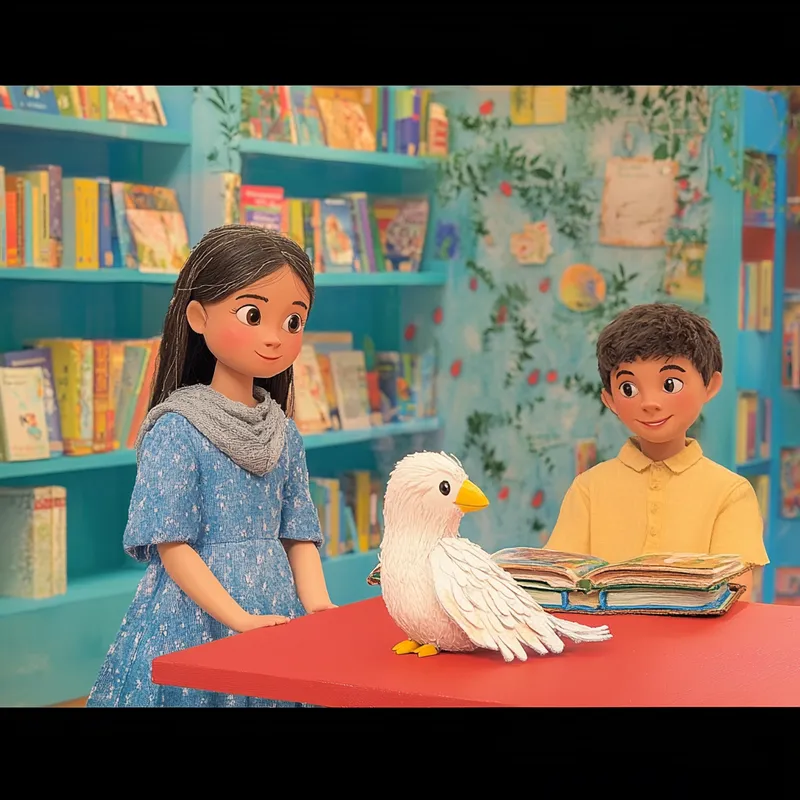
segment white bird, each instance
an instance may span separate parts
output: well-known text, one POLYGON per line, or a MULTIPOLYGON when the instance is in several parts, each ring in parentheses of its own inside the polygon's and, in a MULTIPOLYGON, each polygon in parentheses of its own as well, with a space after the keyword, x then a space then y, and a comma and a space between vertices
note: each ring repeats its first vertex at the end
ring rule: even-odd
POLYGON ((558 618, 543 610, 481 547, 458 535, 463 514, 485 508, 490 504, 484 493, 469 479, 458 459, 444 453, 422 452, 409 455, 397 463, 389 478, 384 500, 384 529, 378 566, 368 580, 376 584, 375 573, 379 573, 383 599, 391 617, 408 638, 392 648, 398 654, 437 655, 440 651, 470 652, 481 648, 500 652, 505 661, 527 660, 526 646, 540 655, 563 652, 562 635, 577 643, 607 641, 611 636, 606 625, 592 628, 558 618))

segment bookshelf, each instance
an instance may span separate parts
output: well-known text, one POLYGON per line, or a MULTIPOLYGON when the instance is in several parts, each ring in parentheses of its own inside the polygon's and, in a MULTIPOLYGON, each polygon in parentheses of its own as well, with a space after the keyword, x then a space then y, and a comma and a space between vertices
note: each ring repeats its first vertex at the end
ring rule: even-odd
POLYGON ((722 116, 717 107, 711 134, 716 163, 722 167, 722 175, 712 175, 710 181, 714 202, 705 272, 708 302, 708 315, 722 343, 724 361, 722 390, 707 408, 703 443, 708 457, 756 482, 768 478, 767 512, 765 520, 765 544, 771 560, 762 577, 762 601, 774 602, 776 568, 800 563, 800 550, 785 533, 793 523, 780 516, 780 447, 798 438, 797 405, 781 385, 781 363, 786 262, 786 140, 787 108, 783 95, 737 86, 738 107, 722 116), (768 330, 740 329, 739 314, 742 263, 773 262, 770 296, 772 323, 768 330), (746 207, 745 194, 729 180, 743 175, 749 159, 766 157, 774 161, 775 208, 760 210, 746 207), (756 419, 757 439, 767 438, 769 450, 752 452, 743 458, 736 445, 739 438, 739 398, 741 393, 756 393, 760 401, 756 419), (722 134, 726 122, 733 122, 734 141, 726 143, 722 134))
MULTIPOLYGON (((0 597, 0 705, 48 705, 87 695, 144 570, 122 552, 121 539, 135 476, 135 453, 127 449, 109 453, 29 462, 0 463, 0 486, 35 486, 53 482, 66 487, 68 500, 68 593, 39 601, 0 597)), ((219 208, 206 201, 216 167, 207 158, 216 130, 190 87, 158 86, 169 125, 159 128, 0 109, 0 162, 8 171, 46 163, 61 164, 64 176, 97 176, 176 188, 193 245, 209 227, 220 224, 219 208)), ((0 268, 0 351, 20 348, 27 340, 41 337, 140 338, 159 334, 175 276, 146 274, 131 270, 81 271, 66 263, 61 269, 0 268)), ((375 194, 412 194, 431 190, 435 161, 389 153, 364 153, 242 139, 237 145, 228 171, 239 171, 245 183, 285 186, 287 196, 323 197, 346 191, 364 191, 375 194)), ((403 321, 413 304, 442 302, 429 296, 445 290, 449 279, 448 265, 427 261, 418 273, 323 274, 316 277, 317 294, 308 330, 352 330, 356 346, 369 334, 378 349, 404 350, 403 321)), ((334 475, 346 469, 376 468, 395 452, 434 447, 441 432, 442 418, 424 418, 413 422, 305 436, 310 475, 334 475)), ((370 551, 325 559, 324 568, 333 601, 341 605, 376 595, 380 590, 365 584, 377 556, 370 551)), ((238 87, 225 87, 236 105, 238 87)))

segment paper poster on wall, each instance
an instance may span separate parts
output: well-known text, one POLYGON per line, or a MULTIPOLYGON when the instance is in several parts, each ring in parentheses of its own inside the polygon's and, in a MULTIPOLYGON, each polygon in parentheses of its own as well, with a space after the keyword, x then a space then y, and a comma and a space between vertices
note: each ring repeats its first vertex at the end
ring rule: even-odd
POLYGON ((512 86, 510 89, 510 115, 511 124, 517 126, 530 126, 534 124, 534 86, 512 86))
POLYGON ((595 308, 605 300, 606 294, 606 285, 602 274, 593 266, 586 264, 573 264, 565 269, 561 276, 559 284, 559 296, 562 303, 572 311, 581 312, 586 312, 595 308))
POLYGON ((510 234, 510 251, 520 265, 544 265, 553 251, 549 228, 545 221, 524 224, 522 232, 510 234))
POLYGON ((599 242, 603 245, 644 248, 665 246, 666 233, 671 224, 676 210, 677 196, 676 176, 678 169, 677 162, 669 160, 657 160, 647 157, 630 158, 612 158, 607 161, 602 201, 599 242))
POLYGON ((703 270, 707 244, 700 242, 685 242, 679 241, 670 244, 667 249, 667 257, 664 285, 665 292, 673 298, 702 304, 705 298, 705 291, 703 270))
POLYGON ((510 118, 512 125, 519 126, 544 125, 553 125, 565 123, 567 116, 567 86, 512 86, 509 93, 510 105, 510 118))
POLYGON ((460 232, 458 224, 456 222, 442 220, 437 221, 435 233, 435 259, 443 261, 456 260, 459 256, 460 232))

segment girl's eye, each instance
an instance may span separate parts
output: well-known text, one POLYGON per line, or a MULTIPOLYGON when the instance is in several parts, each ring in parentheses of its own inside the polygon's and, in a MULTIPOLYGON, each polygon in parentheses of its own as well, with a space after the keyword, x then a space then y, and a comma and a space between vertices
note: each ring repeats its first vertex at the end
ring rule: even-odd
POLYGON ((303 327, 303 322, 302 317, 298 314, 292 314, 283 322, 283 329, 290 333, 295 334, 301 331, 303 327))
POLYGON ((633 383, 629 382, 625 382, 620 385, 619 389, 625 397, 630 398, 636 396, 638 393, 638 389, 633 383))
POLYGON ((667 378, 664 382, 663 387, 665 392, 670 393, 676 393, 680 392, 684 385, 680 379, 674 378, 667 378))
POLYGON ((253 305, 246 305, 236 311, 236 316, 239 321, 250 326, 257 326, 261 320, 261 313, 259 308, 253 305))

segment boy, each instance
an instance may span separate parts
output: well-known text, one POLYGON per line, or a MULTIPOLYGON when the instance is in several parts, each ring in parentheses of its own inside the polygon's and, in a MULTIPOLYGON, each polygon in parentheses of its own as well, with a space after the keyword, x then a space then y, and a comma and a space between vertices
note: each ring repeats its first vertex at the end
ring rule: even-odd
MULTIPOLYGON (((676 305, 655 303, 635 306, 620 314, 603 330, 596 345, 598 367, 602 382, 602 402, 633 433, 616 457, 577 476, 563 500, 559 516, 546 549, 594 555, 609 561, 620 561, 647 553, 734 553, 757 566, 769 563, 763 542, 763 523, 755 493, 749 481, 704 457, 698 441, 686 438, 687 429, 696 421, 705 403, 715 397, 722 385, 722 359, 720 343, 708 321, 676 305)), ((736 580, 752 591, 752 575, 750 571, 736 580)))

